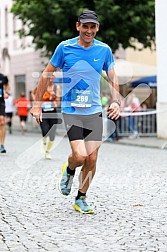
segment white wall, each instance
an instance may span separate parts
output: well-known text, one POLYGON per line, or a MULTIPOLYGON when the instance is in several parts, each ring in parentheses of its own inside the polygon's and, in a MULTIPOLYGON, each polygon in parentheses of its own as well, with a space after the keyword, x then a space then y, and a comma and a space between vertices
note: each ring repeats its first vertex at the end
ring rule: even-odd
POLYGON ((167 12, 167 0, 156 0, 156 33, 157 55, 157 109, 159 112, 157 115, 157 133, 159 138, 163 138, 167 139, 167 34, 166 30, 167 18, 166 10, 167 12))

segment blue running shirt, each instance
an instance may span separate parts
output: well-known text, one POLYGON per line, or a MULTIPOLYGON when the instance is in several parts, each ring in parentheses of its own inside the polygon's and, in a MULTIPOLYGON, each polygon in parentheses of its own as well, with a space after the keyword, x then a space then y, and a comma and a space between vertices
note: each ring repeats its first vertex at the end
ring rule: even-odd
POLYGON ((113 68, 114 62, 113 56, 110 47, 106 44, 95 39, 94 40, 92 46, 88 48, 84 48, 78 44, 78 37, 77 37, 61 42, 57 47, 50 61, 50 62, 54 67, 62 69, 63 74, 62 87, 62 113, 72 114, 87 115, 97 113, 102 111, 101 101, 100 96, 100 81, 102 70, 107 71, 113 68))

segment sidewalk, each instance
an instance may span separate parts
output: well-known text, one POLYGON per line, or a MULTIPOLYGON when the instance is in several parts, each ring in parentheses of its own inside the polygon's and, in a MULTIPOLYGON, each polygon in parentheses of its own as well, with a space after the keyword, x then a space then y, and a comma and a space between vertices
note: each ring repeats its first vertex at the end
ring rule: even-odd
POLYGON ((166 149, 167 147, 167 139, 160 139, 156 137, 139 137, 135 139, 130 139, 127 137, 125 137, 120 139, 116 142, 113 143, 115 143, 129 145, 139 146, 144 147, 155 148, 162 149, 166 149))

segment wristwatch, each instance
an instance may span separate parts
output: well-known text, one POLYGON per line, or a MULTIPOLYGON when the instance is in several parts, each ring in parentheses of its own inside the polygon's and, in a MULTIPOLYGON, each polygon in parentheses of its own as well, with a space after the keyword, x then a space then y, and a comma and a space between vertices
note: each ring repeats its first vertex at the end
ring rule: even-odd
POLYGON ((115 99, 115 101, 114 99, 112 103, 117 103, 119 106, 120 108, 121 103, 119 99, 115 99))

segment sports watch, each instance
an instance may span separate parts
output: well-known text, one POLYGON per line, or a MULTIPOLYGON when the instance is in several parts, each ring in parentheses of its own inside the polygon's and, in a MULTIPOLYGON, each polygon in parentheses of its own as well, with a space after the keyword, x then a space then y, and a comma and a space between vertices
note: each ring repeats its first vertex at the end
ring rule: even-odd
POLYGON ((115 99, 115 101, 114 99, 112 103, 117 103, 119 106, 120 108, 121 103, 119 99, 115 99))

